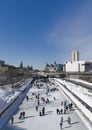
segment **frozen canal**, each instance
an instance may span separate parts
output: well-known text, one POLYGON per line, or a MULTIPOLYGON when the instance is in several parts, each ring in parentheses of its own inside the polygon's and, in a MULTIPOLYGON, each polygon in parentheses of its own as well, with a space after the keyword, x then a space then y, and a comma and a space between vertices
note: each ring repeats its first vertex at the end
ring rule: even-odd
POLYGON ((28 96, 28 100, 25 98, 23 102, 20 106, 19 108, 13 117, 14 117, 14 121, 12 124, 10 119, 9 123, 1 130, 60 130, 60 124, 61 116, 63 116, 63 122, 62 129, 69 130, 89 130, 80 118, 76 113, 77 109, 74 105, 72 109, 73 110, 67 110, 65 115, 64 112, 62 114, 57 114, 56 111, 57 107, 60 111, 61 109, 64 111, 64 102, 66 101, 67 105, 69 102, 65 97, 59 90, 58 88, 57 85, 54 84, 50 82, 51 83, 47 83, 39 82, 40 83, 35 83, 28 93, 27 96, 28 96), (23 118, 19 119, 20 115, 21 112, 25 112, 25 118, 21 117, 23 118), (45 108, 44 115, 40 116, 40 111, 42 112, 43 107, 45 108), (70 115, 71 119, 71 124, 68 124, 67 119, 70 115), (63 104, 61 103, 63 100, 63 104), (38 110, 36 110, 37 108, 38 106, 38 110), (56 87, 57 87, 57 89, 55 89, 56 87), (50 90, 49 92, 47 91, 50 90))

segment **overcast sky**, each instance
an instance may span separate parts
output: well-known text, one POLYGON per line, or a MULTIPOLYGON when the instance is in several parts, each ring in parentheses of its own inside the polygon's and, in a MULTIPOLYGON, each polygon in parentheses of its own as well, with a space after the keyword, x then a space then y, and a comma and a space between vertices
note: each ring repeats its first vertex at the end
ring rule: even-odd
POLYGON ((43 69, 47 61, 48 64, 54 63, 55 60, 58 63, 64 63, 64 61, 68 61, 71 60, 71 51, 74 50, 78 50, 80 54, 80 60, 92 60, 92 0, 0 0, 0 60, 3 60, 8 64, 19 66, 21 61, 23 62, 24 66, 30 65, 34 67, 34 69, 43 69))

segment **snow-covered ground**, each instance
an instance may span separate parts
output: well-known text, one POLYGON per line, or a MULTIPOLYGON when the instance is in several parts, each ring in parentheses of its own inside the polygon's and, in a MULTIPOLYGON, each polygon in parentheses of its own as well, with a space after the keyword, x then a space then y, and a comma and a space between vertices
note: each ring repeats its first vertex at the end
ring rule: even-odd
POLYGON ((26 83, 20 84, 22 85, 17 88, 19 89, 12 90, 10 86, 6 86, 9 88, 7 90, 7 88, 3 90, 2 88, 0 92, 1 93, 0 102, 0 129, 5 125, 14 112, 18 106, 19 105, 21 104, 23 100, 25 95, 28 91, 31 86, 30 83, 32 80, 33 79, 28 79, 24 82, 26 83))
POLYGON ((61 107, 64 111, 64 105, 61 105, 62 100, 64 104, 65 100, 67 103, 67 104, 71 102, 64 94, 62 90, 59 85, 55 84, 50 82, 50 84, 44 83, 41 82, 41 86, 39 88, 38 85, 34 84, 27 94, 28 98, 29 98, 27 102, 26 97, 23 102, 19 107, 19 108, 15 114, 13 115, 14 119, 14 123, 12 125, 11 120, 10 120, 7 125, 1 130, 49 130, 51 129, 56 130, 60 130, 60 125, 61 116, 64 118, 63 123, 62 129, 75 130, 88 130, 89 128, 87 126, 76 112, 78 112, 78 110, 74 105, 72 109, 73 110, 67 110, 65 115, 64 113, 61 115, 62 114, 57 114, 56 111, 57 107, 60 111, 61 107), (45 108, 45 113, 43 116, 39 116, 40 110, 41 112, 44 106, 45 108), (25 112, 25 118, 23 118, 19 119, 20 114, 21 112, 25 112), (68 124, 67 119, 69 115, 71 118, 71 124, 72 125, 68 124), (38 97, 37 95, 39 95, 39 101, 40 101, 38 108, 38 111, 36 111, 36 106, 38 105, 38 101, 37 97, 38 97), (48 86, 51 91, 48 94, 48 86), (48 101, 49 99, 49 102, 45 102, 48 101), (45 101, 43 100, 44 98, 45 100, 45 101))
POLYGON ((87 91, 89 90, 88 89, 81 87, 83 86, 72 84, 74 83, 67 82, 64 80, 58 79, 58 81, 59 81, 64 85, 72 92, 79 97, 81 98, 79 99, 81 99, 87 103, 88 105, 92 107, 92 93, 87 91))
POLYGON ((69 79, 72 80, 82 83, 92 86, 92 83, 90 83, 86 81, 79 79, 69 79))
MULTIPOLYGON (((92 112, 89 111, 84 105, 79 102, 81 101, 79 101, 65 88, 61 85, 59 83, 59 82, 66 86, 67 88, 81 99, 91 106, 92 108, 92 95, 89 95, 89 92, 88 95, 86 90, 82 88, 82 86, 78 86, 74 84, 67 82, 64 80, 59 79, 55 79, 55 80, 60 87, 61 86, 62 89, 70 98, 77 106, 83 114, 83 116, 85 116, 89 121, 87 125, 88 125, 88 127, 92 128, 92 112), (85 92, 86 91, 86 94, 85 92)), ((86 121, 87 123, 87 120, 86 121)))

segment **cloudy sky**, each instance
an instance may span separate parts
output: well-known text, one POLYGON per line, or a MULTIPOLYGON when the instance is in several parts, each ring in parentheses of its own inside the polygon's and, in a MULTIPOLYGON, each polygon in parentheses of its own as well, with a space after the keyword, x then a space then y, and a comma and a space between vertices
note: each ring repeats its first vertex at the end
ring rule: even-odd
POLYGON ((19 66, 21 61, 23 61, 24 66, 30 65, 34 67, 34 69, 43 69, 47 61, 48 64, 54 63, 55 60, 58 63, 64 63, 64 61, 67 61, 71 60, 71 51, 74 50, 78 50, 80 54, 80 60, 92 60, 92 0, 0 0, 0 60, 3 60, 8 64, 19 66))

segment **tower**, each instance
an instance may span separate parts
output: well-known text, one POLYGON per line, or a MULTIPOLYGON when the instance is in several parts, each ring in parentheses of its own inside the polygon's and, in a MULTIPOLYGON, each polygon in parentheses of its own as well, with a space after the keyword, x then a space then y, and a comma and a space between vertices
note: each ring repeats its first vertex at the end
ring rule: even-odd
POLYGON ((23 68, 23 62, 21 60, 20 67, 21 68, 23 68))
POLYGON ((76 51, 73 51, 71 52, 72 56, 72 62, 75 61, 79 61, 79 52, 75 50, 76 51))

